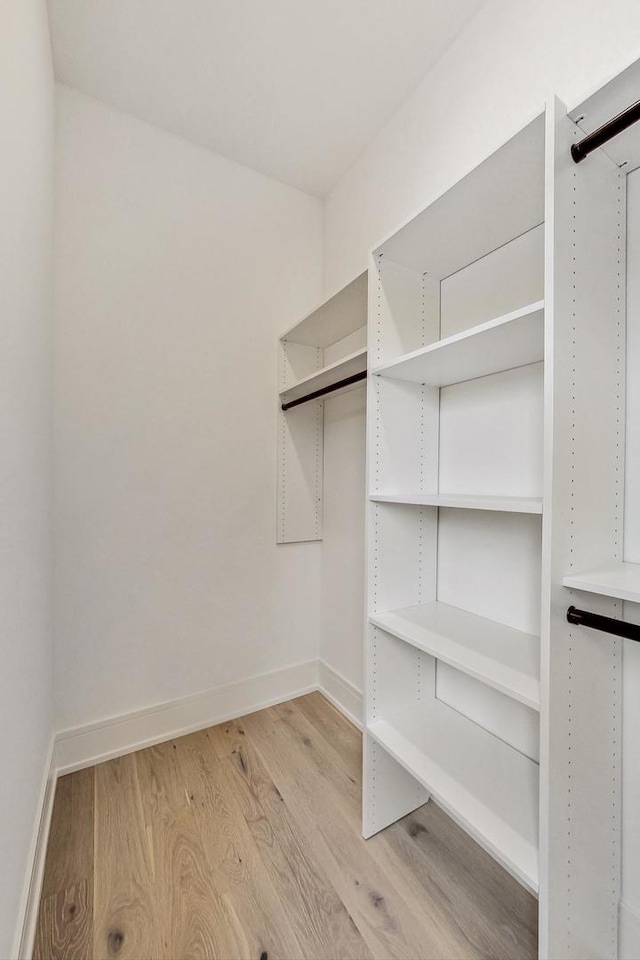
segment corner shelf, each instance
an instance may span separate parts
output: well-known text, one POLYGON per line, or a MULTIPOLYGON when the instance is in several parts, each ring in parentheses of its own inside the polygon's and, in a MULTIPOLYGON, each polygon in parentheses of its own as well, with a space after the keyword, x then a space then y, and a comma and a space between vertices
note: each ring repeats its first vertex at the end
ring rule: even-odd
POLYGON ((404 494, 383 494, 373 493, 369 498, 372 502, 430 506, 448 508, 456 508, 542 515, 542 498, 507 497, 499 496, 481 496, 461 494, 420 493, 404 494))
POLYGON ((287 388, 280 391, 279 395, 281 402, 290 402, 308 394, 332 385, 352 375, 366 371, 367 367, 367 351, 366 346, 324 367, 310 375, 297 381, 287 388))
POLYGON ((372 370, 373 375, 423 384, 434 387, 441 387, 541 361, 544 354, 544 301, 540 300, 515 311, 426 346, 387 363, 379 365, 372 370))
POLYGON ((539 769, 537 764, 437 699, 431 698, 387 719, 378 720, 367 726, 368 733, 396 760, 429 791, 440 805, 515 876, 535 893, 538 886, 538 791, 539 769))
POLYGON ((427 603, 391 611, 372 614, 369 618, 371 624, 402 640, 536 710, 540 710, 540 649, 537 637, 444 603, 433 601, 427 603))
POLYGON ((621 561, 616 561, 603 567, 577 574, 573 574, 563 577, 563 586, 631 602, 640 603, 640 564, 621 561))

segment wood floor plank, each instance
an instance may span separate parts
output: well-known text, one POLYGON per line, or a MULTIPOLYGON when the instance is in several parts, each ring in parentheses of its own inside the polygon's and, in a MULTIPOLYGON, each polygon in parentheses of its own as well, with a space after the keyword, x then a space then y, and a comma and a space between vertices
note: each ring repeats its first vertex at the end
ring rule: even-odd
POLYGON ((182 769, 177 755, 182 740, 178 739, 152 746, 136 753, 136 765, 145 824, 148 826, 165 817, 172 819, 181 811, 189 808, 190 802, 182 769))
MULTIPOLYGON (((47 897, 90 879, 92 888, 93 868, 94 791, 94 767, 58 778, 56 786, 44 875, 42 895, 47 897)), ((87 897, 91 900, 92 889, 87 889, 87 897)))
POLYGON ((243 726, 243 718, 236 720, 232 720, 212 727, 207 730, 202 732, 209 741, 216 755, 220 759, 224 759, 228 757, 244 742, 245 734, 243 726))
POLYGON ((299 706, 285 704, 273 709, 282 721, 288 724, 296 734, 299 741, 310 750, 317 764, 321 764, 324 772, 341 770, 350 782, 349 795, 357 797, 356 806, 360 807, 362 772, 360 763, 355 765, 346 758, 328 729, 323 729, 321 724, 314 723, 299 706))
POLYGON ((300 710, 314 726, 334 747, 340 754, 348 769, 361 775, 362 767, 362 733, 343 714, 320 693, 315 692, 289 702, 300 710))
POLYGON ((79 883, 44 897, 41 902, 33 956, 35 960, 84 960, 92 955, 92 942, 93 920, 90 880, 85 879, 79 883))
POLYGON ((137 776, 136 757, 132 754, 98 765, 95 769, 94 923, 93 956, 96 960, 140 960, 145 957, 161 956, 161 942, 159 938, 159 913, 153 897, 153 873, 137 776))
POLYGON ((357 958, 369 958, 371 954, 344 904, 311 854, 305 839, 251 742, 246 740, 240 749, 224 762, 228 765, 230 785, 282 900, 289 905, 289 913, 305 957, 318 958, 334 956, 350 960, 357 958))
POLYGON ((216 879, 216 885, 240 921, 251 957, 267 954, 271 958, 303 957, 303 950, 294 933, 288 914, 288 908, 277 895, 253 837, 232 795, 227 789, 220 762, 213 749, 211 739, 198 732, 184 739, 184 750, 179 753, 195 817, 199 827, 204 854, 216 879))
POLYGON ((385 841, 396 850, 408 869, 421 885, 429 899, 449 903, 453 917, 464 923, 466 936, 475 944, 481 955, 504 960, 537 958, 537 901, 519 883, 510 876, 478 845, 460 841, 461 831, 435 803, 429 803, 385 831, 385 841))
POLYGON ((333 745, 307 717, 300 710, 283 711, 274 707, 274 713, 289 729, 292 737, 289 742, 296 745, 299 754, 304 755, 306 759, 322 777, 331 783, 339 793, 340 802, 355 830, 359 833, 361 822, 361 769, 347 766, 340 754, 333 745))
POLYGON ((159 959, 189 958, 207 960, 228 960, 228 958, 248 956, 248 946, 241 922, 226 899, 220 895, 215 883, 215 878, 202 848, 202 840, 192 808, 181 809, 174 817, 163 814, 149 827, 153 846, 154 878, 153 893, 160 919, 159 934, 160 946, 159 959))

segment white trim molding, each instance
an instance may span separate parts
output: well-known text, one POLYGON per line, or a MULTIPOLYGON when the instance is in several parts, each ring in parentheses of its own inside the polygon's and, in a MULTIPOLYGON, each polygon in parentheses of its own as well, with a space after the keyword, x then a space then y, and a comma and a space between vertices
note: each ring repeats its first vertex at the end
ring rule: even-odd
POLYGON ((95 723, 61 731, 56 738, 56 765, 59 775, 68 773, 247 714, 318 689, 318 669, 316 660, 303 663, 126 714, 106 719, 95 723))
POLYGON ((55 758, 55 742, 52 736, 45 763, 43 778, 29 853, 28 862, 15 937, 12 956, 25 960, 31 960, 34 946, 40 898, 43 880, 47 846, 54 802, 57 774, 54 764, 55 758))
POLYGON ((346 717, 360 729, 362 729, 363 721, 363 693, 358 688, 336 671, 324 661, 320 660, 318 664, 318 688, 328 700, 334 704, 346 717))

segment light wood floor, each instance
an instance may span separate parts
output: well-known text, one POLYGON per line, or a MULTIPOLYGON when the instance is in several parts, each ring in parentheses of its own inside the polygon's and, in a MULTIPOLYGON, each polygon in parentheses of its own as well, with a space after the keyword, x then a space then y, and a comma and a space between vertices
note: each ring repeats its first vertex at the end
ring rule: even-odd
POLYGON ((51 958, 116 958, 123 960, 207 958, 270 960, 308 958, 502 958, 516 960, 536 957, 536 902, 432 802, 366 842, 360 836, 361 735, 319 694, 312 695, 61 778, 57 787, 34 957, 40 960, 51 958))

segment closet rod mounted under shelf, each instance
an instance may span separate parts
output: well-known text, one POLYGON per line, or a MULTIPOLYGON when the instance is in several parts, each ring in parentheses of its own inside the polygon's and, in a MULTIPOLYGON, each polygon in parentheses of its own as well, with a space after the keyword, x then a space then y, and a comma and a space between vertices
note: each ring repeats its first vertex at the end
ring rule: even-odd
POLYGON ((609 121, 571 146, 571 155, 576 164, 580 162, 590 153, 640 120, 640 100, 609 121))
POLYGON ((352 375, 325 387, 319 389, 289 402, 282 403, 282 410, 286 411, 296 406, 321 397, 342 388, 366 379, 367 375, 367 370, 352 375))
POLYGON ((585 626, 635 641, 640 642, 640 625, 633 624, 623 620, 618 620, 578 609, 574 606, 570 606, 567 611, 566 620, 572 624, 585 626))

